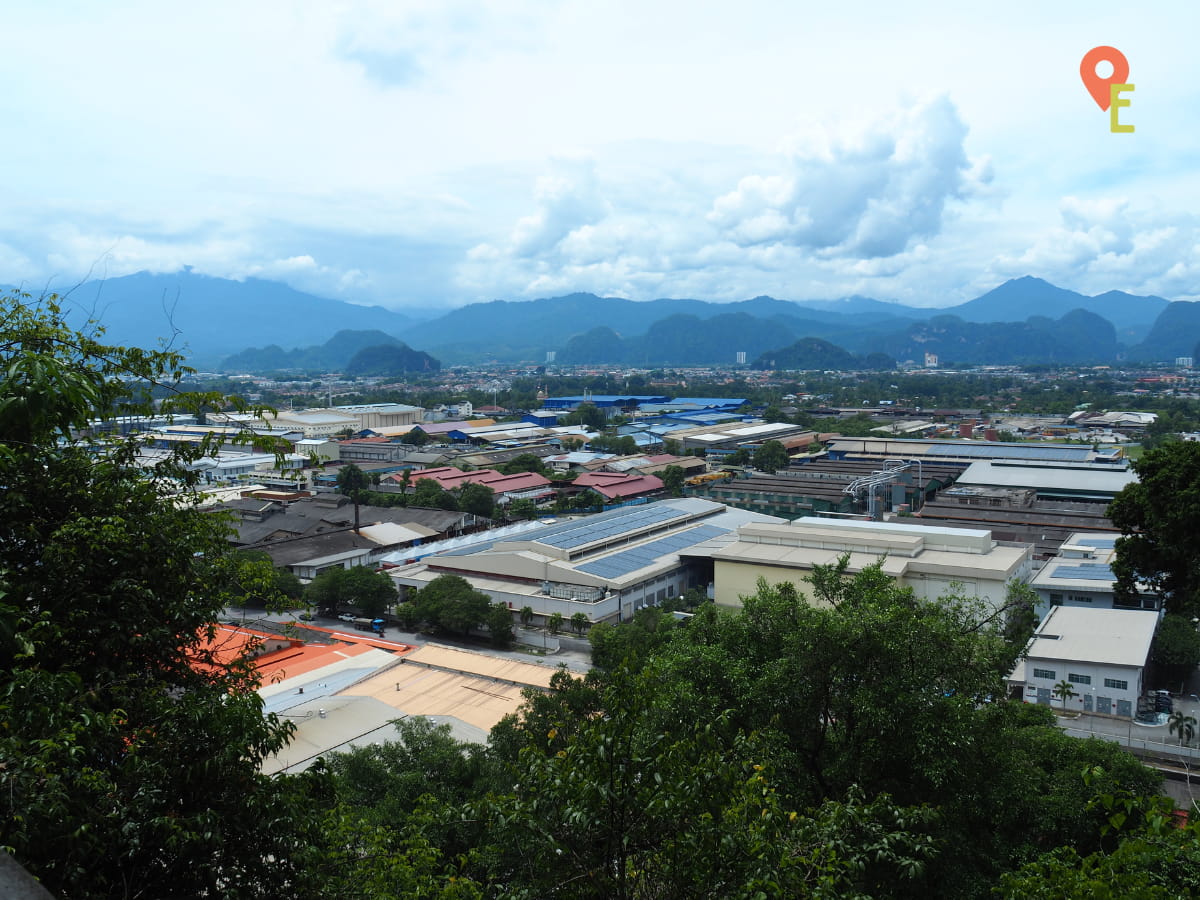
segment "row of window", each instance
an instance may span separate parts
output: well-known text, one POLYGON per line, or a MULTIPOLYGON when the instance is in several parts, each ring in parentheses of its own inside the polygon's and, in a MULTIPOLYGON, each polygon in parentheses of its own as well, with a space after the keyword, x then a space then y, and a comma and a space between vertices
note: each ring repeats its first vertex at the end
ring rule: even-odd
MULTIPOLYGON (((1077 603, 1093 603, 1093 597, 1086 595, 1073 594, 1067 595, 1072 602, 1077 603)), ((1050 605, 1057 606, 1063 605, 1064 601, 1064 594, 1060 593, 1051 593, 1049 595, 1050 605)))
MULTIPOLYGON (((1128 684, 1127 680, 1104 678, 1104 687, 1121 690, 1128 690, 1128 684)), ((1068 673, 1067 680, 1072 683, 1080 685, 1091 685, 1091 676, 1072 673, 1068 673)), ((1056 678, 1056 670, 1033 668, 1033 678, 1052 680, 1056 678)))

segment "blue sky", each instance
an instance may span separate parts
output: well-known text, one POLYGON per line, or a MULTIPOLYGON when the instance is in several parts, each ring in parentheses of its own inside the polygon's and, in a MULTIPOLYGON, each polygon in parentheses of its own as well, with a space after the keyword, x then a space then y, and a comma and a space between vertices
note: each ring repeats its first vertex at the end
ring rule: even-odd
POLYGON ((70 3, 50 1, 1 9, 0 103, 7 139, 0 144, 0 281, 67 286, 85 275, 193 269, 216 276, 276 278, 313 293, 404 309, 554 295, 577 290, 642 299, 668 296, 730 301, 763 294, 796 300, 861 294, 923 305, 958 303, 1016 275, 1033 274, 1088 294, 1117 289, 1200 300, 1200 63, 1194 49, 1200 14, 1196 3, 1009 3, 1001 7, 947 3, 455 2, 70 3), (1129 59, 1132 105, 1121 113, 1137 132, 1114 135, 1078 77, 1082 55, 1098 44, 1116 45, 1129 59))

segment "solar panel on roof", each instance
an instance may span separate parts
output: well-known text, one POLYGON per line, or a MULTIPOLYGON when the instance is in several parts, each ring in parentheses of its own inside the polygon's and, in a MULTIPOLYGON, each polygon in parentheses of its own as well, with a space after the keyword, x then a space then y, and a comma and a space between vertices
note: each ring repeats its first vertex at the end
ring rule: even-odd
POLYGON ((1115 548, 1116 536, 1104 536, 1102 537, 1082 538, 1075 542, 1078 545, 1092 547, 1100 549, 1111 549, 1115 548))
POLYGON ((702 525, 693 529, 621 551, 577 566, 577 570, 605 578, 616 578, 652 565, 662 557, 728 532, 724 529, 709 525, 702 525))
POLYGON ((607 513, 559 526, 552 526, 545 531, 529 535, 529 539, 562 549, 569 549, 679 517, 684 514, 678 510, 670 507, 644 506, 607 513))
POLYGON ((1111 569, 1107 564, 1091 563, 1084 563, 1079 565, 1057 567, 1050 578, 1073 579, 1110 582, 1116 579, 1111 569))

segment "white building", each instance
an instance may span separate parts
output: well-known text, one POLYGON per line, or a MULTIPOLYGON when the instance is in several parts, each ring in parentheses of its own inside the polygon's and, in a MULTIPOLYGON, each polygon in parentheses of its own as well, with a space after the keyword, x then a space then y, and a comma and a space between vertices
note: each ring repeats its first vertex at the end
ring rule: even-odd
POLYGON ((1076 696, 1067 701, 1066 709, 1132 718, 1144 689, 1143 674, 1159 619, 1158 612, 1139 610, 1091 609, 1082 607, 1058 606, 1050 610, 1027 647, 1026 656, 1009 678, 1010 684, 1021 690, 1024 702, 1060 705, 1061 701, 1055 698, 1054 689, 1061 681, 1069 682, 1076 696))
POLYGON ((1117 606, 1114 593, 1115 577, 1110 566, 1116 556, 1115 545, 1118 535, 1097 533, 1072 533, 1059 549, 1057 556, 1047 561, 1030 583, 1038 596, 1037 613, 1042 617, 1054 606, 1072 606, 1096 609, 1112 609, 1157 610, 1160 606, 1159 598, 1149 594, 1143 595, 1135 605, 1117 606))

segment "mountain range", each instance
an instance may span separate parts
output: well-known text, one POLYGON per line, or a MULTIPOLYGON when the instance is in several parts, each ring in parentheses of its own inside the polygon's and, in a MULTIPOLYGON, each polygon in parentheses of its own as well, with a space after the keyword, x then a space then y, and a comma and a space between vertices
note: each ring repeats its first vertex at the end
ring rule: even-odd
POLYGON ((420 320, 421 312, 402 312, 313 296, 276 282, 256 279, 228 280, 184 271, 170 275, 143 273, 81 284, 66 297, 75 325, 93 317, 106 326, 106 340, 151 347, 165 340, 184 350, 195 367, 253 371, 309 367, 346 371, 353 356, 368 347, 393 347, 370 365, 411 371, 433 369, 436 357, 447 364, 542 362, 552 350, 562 364, 614 363, 646 366, 733 364, 739 351, 760 364, 827 354, 824 345, 808 343, 793 353, 784 352, 805 339, 817 339, 860 359, 873 354, 920 361, 927 350, 946 363, 1168 361, 1180 356, 1200 356, 1200 305, 1114 291, 1088 297, 1030 276, 1011 280, 965 303, 948 307, 917 307, 859 296, 825 300, 788 301, 762 296, 730 304, 678 298, 638 301, 579 293, 529 301, 494 301, 469 305, 420 320), (336 340, 338 331, 378 333, 336 340), (401 343, 409 353, 427 352, 427 357, 396 355, 401 343))

